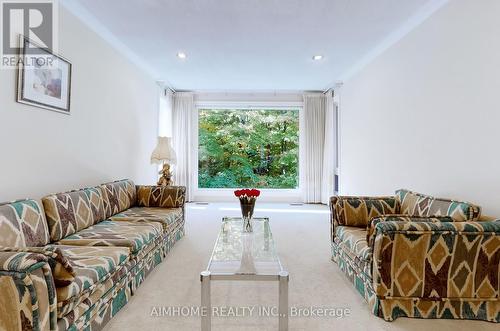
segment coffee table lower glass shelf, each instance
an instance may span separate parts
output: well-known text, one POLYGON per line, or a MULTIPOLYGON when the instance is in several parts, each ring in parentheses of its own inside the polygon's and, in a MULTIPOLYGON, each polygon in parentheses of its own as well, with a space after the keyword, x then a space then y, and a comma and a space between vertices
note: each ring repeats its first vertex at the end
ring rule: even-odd
POLYGON ((208 313, 202 314, 201 331, 209 331, 211 327, 211 319, 212 315, 210 282, 216 280, 253 281, 279 281, 279 331, 288 330, 288 287, 289 277, 288 272, 284 270, 277 254, 275 245, 270 228, 268 218, 253 218, 253 232, 247 233, 243 231, 243 219, 224 217, 222 221, 221 228, 209 262, 205 271, 201 272, 200 278, 201 282, 201 308, 208 313))

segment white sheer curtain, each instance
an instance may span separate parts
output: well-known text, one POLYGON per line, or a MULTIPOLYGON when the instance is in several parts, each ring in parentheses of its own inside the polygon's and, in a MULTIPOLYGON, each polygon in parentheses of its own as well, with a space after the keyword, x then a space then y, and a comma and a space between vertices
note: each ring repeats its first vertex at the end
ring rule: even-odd
POLYGON ((173 93, 169 91, 166 91, 164 87, 162 87, 160 96, 159 105, 159 129, 158 127, 159 136, 172 137, 172 111, 173 97, 173 93))
POLYGON ((194 97, 192 93, 186 92, 176 92, 173 96, 172 119, 172 133, 173 146, 177 156, 177 163, 174 169, 174 181, 175 185, 179 185, 186 186, 186 197, 187 201, 191 201, 192 197, 192 180, 191 176, 192 150, 192 137, 194 102, 194 97))
POLYGON ((303 200, 307 203, 327 203, 328 199, 333 194, 334 158, 334 115, 333 100, 331 94, 315 93, 304 94, 303 137, 303 145, 304 151, 302 155, 303 159, 303 173, 302 177, 303 191, 303 200))
POLYGON ((330 197, 334 194, 335 186, 334 184, 335 180, 335 163, 336 152, 335 150, 336 146, 335 142, 336 132, 335 133, 336 128, 335 117, 336 107, 333 98, 332 90, 325 94, 326 101, 325 106, 325 121, 324 142, 322 178, 321 193, 321 202, 328 205, 330 197))

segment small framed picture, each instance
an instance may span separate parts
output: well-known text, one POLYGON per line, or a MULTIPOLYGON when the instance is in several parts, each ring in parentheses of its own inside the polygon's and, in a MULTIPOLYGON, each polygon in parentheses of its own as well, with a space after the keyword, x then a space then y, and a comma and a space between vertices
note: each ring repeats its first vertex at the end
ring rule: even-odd
POLYGON ((20 38, 20 47, 18 75, 18 83, 17 100, 18 102, 70 115, 71 78, 71 63, 66 59, 22 36, 20 38))

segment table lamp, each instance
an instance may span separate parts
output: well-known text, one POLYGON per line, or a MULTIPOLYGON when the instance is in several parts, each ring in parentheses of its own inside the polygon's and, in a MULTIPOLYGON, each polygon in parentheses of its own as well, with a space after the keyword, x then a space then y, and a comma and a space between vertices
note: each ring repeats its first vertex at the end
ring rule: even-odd
POLYGON ((171 137, 158 137, 158 141, 157 145, 153 151, 151 157, 151 164, 163 164, 162 170, 159 172, 160 176, 157 185, 162 186, 168 186, 173 184, 172 175, 170 168, 170 164, 175 164, 176 160, 176 155, 171 145, 171 137))

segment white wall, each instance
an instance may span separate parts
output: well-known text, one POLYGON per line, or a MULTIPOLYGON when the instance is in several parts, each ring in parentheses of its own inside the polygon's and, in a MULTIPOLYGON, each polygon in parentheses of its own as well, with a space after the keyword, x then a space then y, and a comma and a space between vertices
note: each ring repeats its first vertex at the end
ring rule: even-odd
POLYGON ((341 113, 341 194, 390 194, 396 189, 403 187, 438 196, 469 200, 482 206, 484 214, 500 217, 500 1, 494 0, 473 1, 467 0, 453 0, 348 81, 340 91, 341 113))
POLYGON ((155 81, 123 57, 60 5, 59 26, 59 53, 71 61, 73 66, 70 116, 16 103, 16 73, 12 70, 0 70, 0 201, 29 197, 37 198, 49 193, 89 186, 121 178, 130 178, 139 183, 150 184, 155 182, 157 169, 149 163, 149 157, 155 143, 158 129, 158 88, 155 81))

